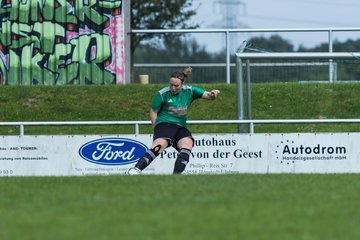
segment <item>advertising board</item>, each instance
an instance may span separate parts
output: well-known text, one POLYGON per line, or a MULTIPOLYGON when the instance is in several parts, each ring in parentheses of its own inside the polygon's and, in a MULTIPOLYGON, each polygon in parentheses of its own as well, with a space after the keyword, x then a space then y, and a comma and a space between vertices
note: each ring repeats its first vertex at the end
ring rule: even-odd
MULTIPOLYGON (((360 133, 322 133, 318 134, 310 133, 292 134, 194 134, 195 141, 193 150, 184 174, 221 174, 244 173, 360 173, 360 149, 357 143, 360 137, 360 133)), ((50 136, 1 136, 0 141, 0 176, 71 176, 94 175, 124 174, 127 168, 134 166, 137 161, 148 149, 152 142, 152 135, 110 135, 102 136, 98 135, 50 136)), ((174 148, 170 147, 160 154, 142 173, 147 174, 172 174, 174 163, 178 153, 174 148)))

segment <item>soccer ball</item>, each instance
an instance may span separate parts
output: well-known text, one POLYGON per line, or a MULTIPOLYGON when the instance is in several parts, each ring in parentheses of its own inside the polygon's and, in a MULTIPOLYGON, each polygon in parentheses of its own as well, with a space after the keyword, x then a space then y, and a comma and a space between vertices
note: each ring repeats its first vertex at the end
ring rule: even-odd
POLYGON ((135 167, 130 167, 132 168, 127 169, 125 173, 127 175, 139 175, 141 174, 141 170, 135 167))

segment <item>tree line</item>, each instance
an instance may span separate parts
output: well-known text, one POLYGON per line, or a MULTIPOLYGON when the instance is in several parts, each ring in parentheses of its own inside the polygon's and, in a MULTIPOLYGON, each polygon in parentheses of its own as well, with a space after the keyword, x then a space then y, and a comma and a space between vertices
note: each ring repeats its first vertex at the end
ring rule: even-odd
MULTIPOLYGON (((190 63, 226 63, 226 51, 214 52, 207 51, 205 46, 200 45, 195 39, 177 37, 169 41, 160 43, 149 41, 139 45, 133 53, 133 63, 171 63, 175 64, 190 63)), ((329 78, 329 61, 313 59, 300 61, 295 59, 286 61, 293 63, 294 67, 288 66, 281 66, 259 67, 251 71, 251 80, 255 82, 261 82, 268 81, 273 82, 306 81, 327 81, 329 78), (317 62, 312 67, 308 64, 312 62, 317 62)), ((328 43, 323 43, 317 46, 309 48, 301 46, 296 49, 289 41, 278 35, 273 35, 267 38, 265 37, 254 37, 247 40, 247 44, 244 51, 247 52, 259 51, 268 52, 328 52, 328 43)), ((356 80, 360 79, 359 59, 355 58, 351 60, 335 60, 331 62, 335 67, 338 80, 356 80)), ((194 71, 194 79, 203 79, 203 82, 224 82, 225 70, 224 66, 217 68, 200 68, 194 71)), ((135 76, 146 73, 151 76, 153 82, 162 82, 166 81, 169 74, 172 71, 178 70, 178 67, 165 69, 160 67, 156 68, 141 69, 135 68, 134 71, 135 76)), ((348 40, 344 42, 334 41, 333 48, 333 52, 357 52, 360 47, 360 39, 358 40, 348 40)), ((231 79, 235 79, 235 68, 231 67, 231 79)), ((231 63, 236 63, 235 54, 231 54, 231 63)), ((264 63, 266 60, 261 61, 257 59, 256 63, 264 63)), ((270 60, 274 63, 285 60, 270 60)))
MULTIPOLYGON (((226 51, 214 52, 209 52, 193 38, 189 38, 183 35, 175 34, 132 34, 131 40, 132 63, 175 63, 226 63, 226 51)), ((196 6, 192 0, 165 0, 161 1, 155 0, 149 0, 145 2, 140 0, 131 0, 131 29, 188 29, 197 28, 198 25, 190 22, 191 18, 196 15, 196 6)), ((355 80, 360 79, 360 68, 357 67, 358 59, 332 62, 327 61, 317 66, 309 67, 305 65, 296 67, 262 67, 252 71, 251 79, 256 82, 275 81, 325 80, 329 78, 329 68, 328 64, 334 64, 338 79, 351 80, 355 80)), ((296 48, 292 43, 276 34, 269 37, 254 37, 246 39, 247 45, 244 51, 249 52, 255 51, 276 52, 328 52, 329 47, 327 43, 323 43, 317 46, 309 48, 302 46, 296 48)), ((165 68, 160 67, 143 69, 139 68, 134 68, 132 72, 133 77, 132 81, 136 81, 136 75, 147 73, 154 82, 166 82, 170 72, 179 68, 165 68)), ((225 68, 221 68, 201 68, 194 70, 194 79, 203 79, 202 82, 224 82, 225 68)), ((333 52, 358 52, 360 48, 360 39, 358 40, 348 40, 344 42, 334 41, 333 46, 333 52)), ((231 79, 235 79, 235 68, 231 68, 231 79)), ((235 54, 231 54, 231 62, 235 64, 235 54)), ((289 60, 292 62, 298 64, 296 60, 289 60)))

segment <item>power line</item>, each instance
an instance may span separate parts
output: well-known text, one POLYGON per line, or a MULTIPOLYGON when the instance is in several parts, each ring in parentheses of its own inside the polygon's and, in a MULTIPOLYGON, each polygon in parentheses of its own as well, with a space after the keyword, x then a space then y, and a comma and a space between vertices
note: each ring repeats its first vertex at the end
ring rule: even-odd
MULTIPOLYGON (((347 3, 342 0, 343 1, 337 2, 322 1, 314 0, 303 0, 300 2, 297 0, 296 1, 296 3, 304 3, 319 4, 324 6, 325 5, 330 5, 346 7, 360 7, 360 4, 356 3, 347 3)), ((274 0, 277 1, 282 1, 291 4, 295 4, 295 1, 283 0, 274 0)))
POLYGON ((309 20, 293 19, 287 18, 273 17, 267 16, 252 15, 248 15, 245 17, 253 18, 269 20, 276 21, 280 21, 285 22, 283 21, 290 22, 305 23, 309 24, 324 25, 334 25, 348 27, 352 27, 348 25, 350 24, 344 23, 334 22, 330 22, 317 21, 309 20))

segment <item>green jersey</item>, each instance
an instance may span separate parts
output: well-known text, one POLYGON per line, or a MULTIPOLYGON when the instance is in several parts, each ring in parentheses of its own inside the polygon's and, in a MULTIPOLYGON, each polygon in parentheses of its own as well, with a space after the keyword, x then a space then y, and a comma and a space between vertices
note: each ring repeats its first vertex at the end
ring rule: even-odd
POLYGON ((163 122, 171 123, 179 125, 185 127, 188 114, 188 109, 194 100, 202 97, 205 91, 205 90, 198 87, 192 86, 184 85, 179 93, 175 95, 171 93, 170 86, 163 88, 157 92, 155 96, 151 105, 152 110, 156 111, 157 115, 156 124, 163 122))

